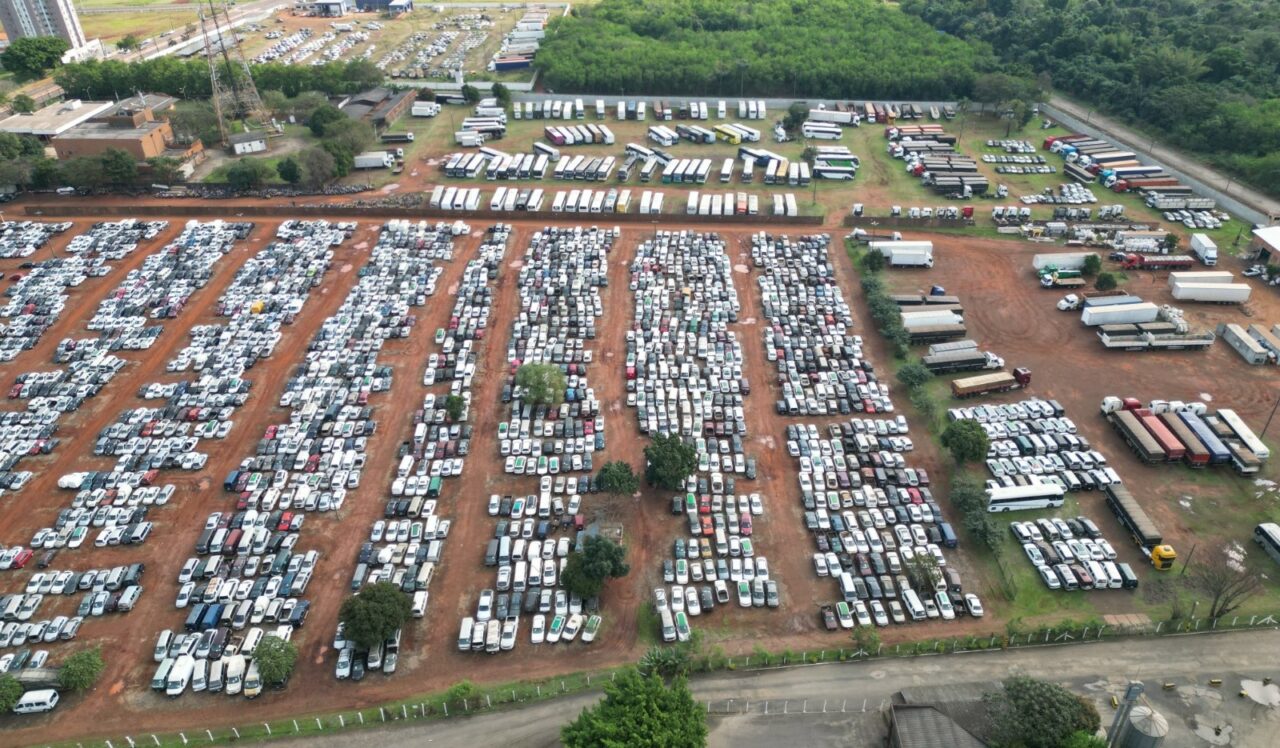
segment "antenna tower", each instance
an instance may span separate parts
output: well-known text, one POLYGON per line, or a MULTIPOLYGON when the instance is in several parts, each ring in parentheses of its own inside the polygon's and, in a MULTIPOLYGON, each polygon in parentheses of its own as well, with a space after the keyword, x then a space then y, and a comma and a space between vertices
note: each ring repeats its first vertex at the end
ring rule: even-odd
POLYGON ((230 20, 228 6, 213 0, 208 0, 208 10, 201 6, 199 13, 200 26, 211 80, 211 97, 223 146, 229 146, 229 134, 226 124, 226 119, 241 120, 247 129, 254 127, 262 128, 271 120, 264 107, 230 20))

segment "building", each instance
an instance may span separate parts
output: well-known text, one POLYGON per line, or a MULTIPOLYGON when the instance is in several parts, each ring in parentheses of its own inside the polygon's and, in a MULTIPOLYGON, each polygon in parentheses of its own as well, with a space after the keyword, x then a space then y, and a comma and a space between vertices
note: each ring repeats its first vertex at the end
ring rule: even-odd
POLYGON ((49 105, 29 114, 15 114, 0 121, 0 131, 11 133, 17 135, 32 135, 46 142, 91 119, 115 108, 112 102, 83 101, 78 98, 49 105))
POLYGON ((339 104, 339 108, 351 118, 368 122, 377 130, 382 130, 391 126, 410 109, 416 97, 416 90, 394 91, 382 87, 378 87, 349 97, 339 104))
POLYGON ((1280 256, 1280 224, 1253 229, 1253 239, 1250 247, 1255 255, 1254 261, 1265 264, 1275 263, 1280 256))
POLYGON ((229 141, 234 155, 245 155, 267 151, 269 147, 267 135, 259 133, 248 132, 230 136, 229 141))
POLYGON ((302 2, 295 6, 295 10, 299 9, 306 13, 320 17, 341 17, 353 11, 354 3, 350 0, 310 0, 306 2, 302 2))
POLYGON ((99 40, 87 41, 72 0, 0 0, 0 21, 10 41, 25 37, 55 36, 68 42, 70 49, 64 58, 66 62, 102 55, 102 49, 99 40))
POLYGON ((107 109, 51 137, 50 141, 60 160, 86 156, 100 156, 110 149, 118 149, 127 152, 139 162, 158 156, 172 157, 184 163, 201 160, 203 156, 203 144, 198 140, 188 144, 179 143, 168 120, 155 116, 156 107, 163 109, 171 105, 173 100, 167 96, 143 95, 130 98, 118 104, 108 104, 107 109))
POLYGON ((984 748, 986 744, 971 734, 950 717, 930 705, 894 704, 890 708, 890 721, 888 745, 892 748, 984 748))
POLYGON ((410 12, 414 9, 413 0, 355 0, 355 5, 360 11, 367 12, 384 12, 394 15, 410 12))

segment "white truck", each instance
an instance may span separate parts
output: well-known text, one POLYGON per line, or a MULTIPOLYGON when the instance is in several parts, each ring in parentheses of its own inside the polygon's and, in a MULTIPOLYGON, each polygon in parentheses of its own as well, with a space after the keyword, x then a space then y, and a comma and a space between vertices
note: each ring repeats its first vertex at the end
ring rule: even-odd
POLYGON ((1113 324, 1120 324, 1143 323, 1157 321, 1159 314, 1159 308, 1156 304, 1148 302, 1142 302, 1133 304, 1085 307, 1081 316, 1082 323, 1089 326, 1113 324))
POLYGON ((1182 284, 1231 284, 1234 280, 1234 274, 1228 271, 1178 271, 1169 273, 1168 285, 1171 290, 1176 286, 1182 284))
POLYGON ((1189 301, 1228 304, 1243 304, 1249 300, 1251 293, 1251 288, 1248 284, 1212 283, 1180 283, 1173 286, 1172 293, 1174 298, 1183 301, 1189 301))
POLYGON ((394 164, 394 157, 391 152, 385 151, 368 151, 355 156, 354 161, 354 168, 359 169, 370 169, 391 168, 394 164))
POLYGON ((1196 233, 1191 235, 1190 246, 1193 252, 1205 266, 1216 266, 1218 254, 1218 249, 1215 243, 1206 235, 1202 233, 1196 233))
POLYGON ((873 241, 869 243, 870 249, 880 251, 885 257, 891 267, 916 267, 931 268, 933 264, 933 245, 931 241, 873 241))

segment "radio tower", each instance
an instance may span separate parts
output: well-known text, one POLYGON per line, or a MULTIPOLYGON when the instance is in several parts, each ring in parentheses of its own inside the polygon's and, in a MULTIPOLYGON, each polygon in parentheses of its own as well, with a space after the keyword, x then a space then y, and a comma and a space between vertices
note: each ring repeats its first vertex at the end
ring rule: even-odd
POLYGON ((226 119, 241 120, 246 128, 263 127, 270 119, 263 105, 231 23, 227 5, 217 5, 215 0, 208 0, 208 14, 202 6, 199 12, 200 25, 211 79, 211 96, 223 147, 229 146, 229 135, 226 125, 226 119))

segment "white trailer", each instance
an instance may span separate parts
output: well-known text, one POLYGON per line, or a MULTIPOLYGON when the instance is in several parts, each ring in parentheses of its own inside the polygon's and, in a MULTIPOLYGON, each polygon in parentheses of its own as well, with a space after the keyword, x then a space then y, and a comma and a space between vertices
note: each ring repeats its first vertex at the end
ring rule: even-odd
POLYGON ((354 168, 361 169, 391 168, 394 164, 394 157, 389 151, 369 151, 357 155, 354 159, 354 168))
POLYGON ((812 109, 808 111, 807 119, 813 121, 831 123, 841 125, 852 125, 854 121, 852 112, 843 112, 834 110, 820 109, 812 109))
POLYGON ((1180 283, 1175 285, 1172 290, 1173 297, 1178 300, 1226 304, 1243 304, 1249 300, 1251 293, 1251 287, 1247 284, 1199 283, 1180 283))
POLYGON ((1089 326, 1112 324, 1143 323, 1157 321, 1159 314, 1159 308, 1156 304, 1147 302, 1133 304, 1087 307, 1083 310, 1081 318, 1082 323, 1089 326))
POLYGON ((927 268, 933 266, 933 246, 931 241, 902 241, 884 240, 869 242, 870 249, 881 251, 891 267, 923 267, 927 268))
POLYGON ((1226 271, 1179 271, 1170 273, 1168 284, 1170 289, 1180 284, 1231 284, 1234 279, 1233 273, 1226 271))
POLYGON ((1202 233, 1196 233, 1191 236, 1190 244, 1192 251, 1201 261, 1206 266, 1215 266, 1217 262, 1218 249, 1215 243, 1206 235, 1202 233))
POLYGON ((426 101, 415 101, 411 109, 411 116, 416 117, 436 117, 440 112, 442 107, 438 103, 426 101))
POLYGON ((1038 271, 1042 270, 1048 267, 1054 267, 1060 270, 1078 270, 1083 268, 1087 258, 1097 254, 1092 252, 1077 252, 1075 253, 1058 253, 1038 254, 1033 257, 1033 268, 1038 271))
POLYGON ((786 193, 784 197, 785 201, 786 211, 785 215, 790 216, 798 216, 798 208, 796 199, 794 193, 786 193))
POLYGON ((1217 413, 1218 417, 1231 428, 1236 435, 1257 457, 1264 460, 1269 459, 1270 449, 1259 439, 1255 433, 1238 415, 1234 410, 1226 409, 1220 409, 1217 413))
POLYGON ((691 191, 688 195, 686 209, 686 214, 693 215, 697 213, 697 211, 699 200, 699 193, 696 191, 691 191))
POLYGON ((921 311, 919 312, 902 312, 901 317, 903 325, 907 329, 945 325, 964 325, 964 318, 952 311, 921 311))

